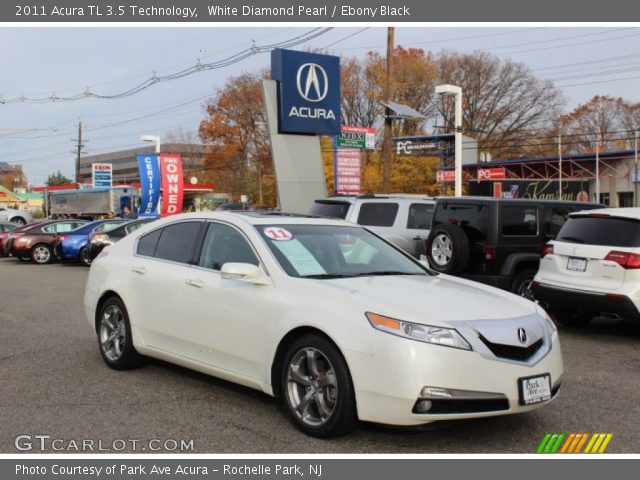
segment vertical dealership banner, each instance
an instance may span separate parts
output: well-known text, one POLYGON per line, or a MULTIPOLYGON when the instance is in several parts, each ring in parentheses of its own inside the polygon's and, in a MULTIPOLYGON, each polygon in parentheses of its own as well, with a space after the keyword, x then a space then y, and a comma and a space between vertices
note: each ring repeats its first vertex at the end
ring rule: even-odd
POLYGON ((92 187, 112 187, 113 169, 113 165, 110 163, 92 163, 92 187))
POLYGON ((300 134, 334 135, 340 133, 340 70, 339 57, 291 50, 276 49, 271 52, 271 75, 278 85, 278 107, 279 116, 278 127, 279 133, 300 134))
POLYGON ((334 174, 335 194, 340 194, 359 195, 361 192, 361 150, 354 148, 336 148, 334 174))
POLYGON ((181 157, 178 155, 160 154, 160 164, 162 183, 162 208, 161 215, 164 216, 181 213, 183 204, 183 173, 181 157))
POLYGON ((141 200, 139 216, 155 216, 160 195, 160 171, 157 154, 142 154, 137 156, 138 165, 140 174, 141 184, 141 200))

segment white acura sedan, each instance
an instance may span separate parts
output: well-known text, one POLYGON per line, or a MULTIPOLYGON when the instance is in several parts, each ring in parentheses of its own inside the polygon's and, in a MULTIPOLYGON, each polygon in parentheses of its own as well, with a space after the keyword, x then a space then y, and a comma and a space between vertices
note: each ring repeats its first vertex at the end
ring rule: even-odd
POLYGON ((564 368, 557 331, 546 313, 534 303, 501 290, 434 272, 363 227, 342 221, 281 214, 212 212, 177 215, 153 222, 104 250, 91 266, 84 299, 87 319, 97 333, 99 349, 106 363, 114 369, 128 369, 141 365, 145 356, 155 357, 282 397, 293 422, 308 435, 327 437, 348 433, 360 420, 395 425, 417 425, 434 421, 527 412, 551 401, 558 393, 564 368))

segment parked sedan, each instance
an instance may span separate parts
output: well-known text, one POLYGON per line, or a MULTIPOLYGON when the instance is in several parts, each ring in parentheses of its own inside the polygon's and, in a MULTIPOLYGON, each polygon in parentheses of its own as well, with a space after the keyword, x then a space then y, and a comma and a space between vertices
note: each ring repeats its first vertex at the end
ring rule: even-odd
POLYGON ((29 258, 34 262, 38 264, 44 264, 48 263, 54 259, 54 249, 57 233, 71 231, 89 222, 85 220, 76 219, 72 220, 50 221, 43 222, 33 225, 28 225, 24 228, 11 233, 6 243, 5 253, 15 256, 22 260, 29 258))
POLYGON ((31 213, 27 210, 12 209, 3 207, 0 207, 0 221, 5 222, 10 222, 15 223, 20 225, 24 225, 33 221, 33 217, 31 213))
POLYGON ((98 233, 108 231, 128 221, 124 219, 106 219, 99 220, 83 225, 72 231, 56 234, 55 251, 57 257, 64 261, 79 262, 86 266, 91 264, 88 245, 89 237, 90 233, 98 233))
POLYGON ((559 391, 564 367, 556 327, 541 307, 521 297, 470 281, 432 272, 415 259, 364 228, 344 221, 287 215, 225 212, 203 212, 165 217, 122 239, 94 261, 87 281, 84 299, 86 318, 97 334, 99 351, 109 367, 123 371, 141 365, 144 356, 155 357, 282 397, 291 420, 305 433, 322 438, 348 433, 360 420, 393 425, 416 425, 435 421, 526 412, 547 404, 559 391))
POLYGON ((105 247, 115 243, 130 233, 134 232, 148 222, 155 220, 155 217, 149 217, 145 218, 139 218, 133 221, 125 220, 127 222, 107 231, 97 232, 93 232, 89 235, 88 244, 88 264, 90 264, 100 253, 105 247))

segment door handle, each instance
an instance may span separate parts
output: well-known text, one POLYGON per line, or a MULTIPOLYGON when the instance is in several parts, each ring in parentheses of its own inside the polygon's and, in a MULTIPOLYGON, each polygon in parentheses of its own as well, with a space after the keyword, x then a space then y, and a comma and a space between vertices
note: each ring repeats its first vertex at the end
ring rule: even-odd
POLYGON ((146 273, 147 271, 145 267, 143 266, 132 266, 131 269, 134 272, 142 275, 146 273))
POLYGON ((198 288, 203 288, 205 285, 206 284, 202 281, 197 279, 188 279, 184 282, 188 285, 198 288))

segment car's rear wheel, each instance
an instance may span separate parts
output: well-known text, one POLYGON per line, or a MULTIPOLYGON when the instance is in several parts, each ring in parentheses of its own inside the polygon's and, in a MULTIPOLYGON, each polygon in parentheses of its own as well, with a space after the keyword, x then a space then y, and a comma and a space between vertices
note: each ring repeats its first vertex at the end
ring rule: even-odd
POLYGON ((31 253, 31 259, 34 263, 39 264, 45 264, 50 263, 53 257, 53 253, 52 249, 47 245, 43 244, 39 244, 32 248, 31 253))
POLYGON ((336 346, 323 336, 316 334, 307 334, 297 339, 289 348, 285 357, 281 374, 281 384, 284 402, 293 421, 303 432, 311 436, 323 438, 333 437, 345 434, 353 430, 357 424, 355 398, 352 381, 345 361, 336 346))
POLYGON ((427 243, 427 254, 430 265, 436 270, 443 273, 455 273, 464 269, 468 263, 469 257, 469 241, 465 233, 460 227, 449 224, 440 224, 431 231, 427 243))
POLYGON ((20 225, 24 225, 27 223, 25 218, 20 217, 15 217, 11 219, 11 222, 20 225))
POLYGON ((126 308, 121 300, 116 297, 109 297, 102 305, 99 311, 97 327, 98 341, 100 352, 104 360, 110 368, 118 370, 124 370, 136 368, 143 364, 143 357, 138 354, 133 344, 129 317, 126 308))
POLYGON ((535 299, 532 289, 533 280, 536 274, 536 270, 530 269, 525 269, 516 273, 513 279, 511 288, 511 292, 516 294, 529 300, 534 301, 535 299))
POLYGON ((80 250, 79 255, 79 260, 82 265, 89 267, 91 264, 92 260, 90 256, 89 250, 87 246, 85 246, 80 250))

